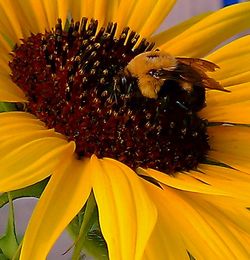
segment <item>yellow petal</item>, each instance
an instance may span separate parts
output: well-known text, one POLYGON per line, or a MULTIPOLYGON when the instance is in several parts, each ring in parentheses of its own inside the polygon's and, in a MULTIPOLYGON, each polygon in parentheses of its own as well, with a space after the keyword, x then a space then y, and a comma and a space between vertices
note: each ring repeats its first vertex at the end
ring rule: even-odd
MULTIPOLYGON (((227 64, 228 62, 226 61, 235 60, 233 59, 243 58, 247 55, 249 55, 250 48, 249 45, 250 41, 250 37, 249 35, 237 39, 231 42, 217 50, 210 54, 205 57, 207 59, 219 65, 223 64, 223 66, 229 66, 229 68, 233 68, 231 67, 232 65, 231 64, 227 64)), ((245 63, 246 66, 249 66, 246 62, 245 63)), ((231 71, 233 70, 231 69, 226 68, 231 71)), ((213 72, 214 75, 217 72, 213 72)), ((217 73, 219 72, 218 70, 217 73)), ((218 79, 220 78, 215 78, 218 79)))
MULTIPOLYGON (((231 226, 235 226, 242 230, 242 231, 247 233, 249 238, 250 230, 250 214, 249 210, 246 208, 246 204, 248 207, 249 203, 248 201, 247 204, 242 202, 237 199, 231 198, 232 197, 218 196, 203 195, 196 194, 195 198, 201 198, 202 200, 213 204, 220 212, 222 214, 231 222, 231 226)), ((206 175, 207 173, 209 171, 206 171, 206 175)))
POLYGON ((57 135, 52 129, 48 130, 37 130, 31 129, 33 130, 28 130, 15 136, 12 136, 7 139, 5 135, 5 138, 1 138, 1 143, 0 148, 1 146, 0 154, 0 158, 4 160, 6 158, 4 157, 9 157, 12 152, 14 151, 13 147, 16 147, 15 151, 18 149, 22 149, 22 146, 25 145, 30 142, 40 139, 48 137, 52 137, 61 139, 59 134, 57 135), (9 151, 10 154, 8 154, 9 151))
POLYGON ((32 216, 24 237, 20 260, 34 259, 39 260, 44 260, 47 256, 51 248, 61 233, 69 223, 84 205, 91 191, 88 161, 83 161, 77 160, 70 156, 70 162, 65 163, 56 169, 55 173, 52 176, 38 203, 32 216))
POLYGON ((0 101, 11 102, 26 102, 27 100, 27 99, 24 94, 23 91, 12 82, 8 75, 6 75, 0 74, 0 101))
POLYGON ((68 15, 72 17, 75 21, 80 21, 82 17, 81 10, 82 12, 82 1, 76 0, 70 0, 72 1, 68 1, 69 6, 68 9, 68 15))
POLYGON ((108 20, 113 16, 113 13, 112 12, 117 10, 113 10, 112 6, 111 8, 110 5, 113 3, 106 0, 95 0, 95 4, 94 8, 93 17, 98 20, 98 23, 99 27, 103 26, 105 21, 106 23, 106 24, 112 20, 108 20), (109 6, 110 8, 110 10, 109 11, 109 6))
POLYGON ((44 123, 31 114, 24 112, 18 112, 14 111, 12 112, 6 112, 0 113, 0 140, 7 140, 21 134, 32 131, 43 130, 47 130, 44 123))
MULTIPOLYGON (((124 0, 120 0, 118 5, 118 9, 116 13, 113 18, 116 23, 117 21, 118 27, 118 33, 120 33, 123 29, 124 27, 129 26, 128 24, 129 16, 132 12, 136 4, 136 1, 134 0, 128 1, 124 0), (123 11, 126 10, 125 12, 123 11)), ((134 30, 136 29, 132 28, 130 29, 134 30)), ((150 0, 149 3, 153 2, 150 0)))
MULTIPOLYGON (((222 167, 217 165, 199 164, 198 169, 200 172, 205 173, 205 176, 210 177, 212 178, 210 179, 218 179, 227 181, 238 182, 250 183, 249 181, 250 175, 246 173, 233 169, 226 167, 222 167)), ((196 173, 197 172, 192 172, 192 174, 196 173)))
POLYGON ((199 22, 195 24, 185 31, 173 39, 167 42, 163 45, 159 47, 174 55, 179 56, 199 57, 203 57, 207 54, 223 41, 240 32, 244 30, 249 29, 250 25, 250 3, 241 3, 221 9, 215 12, 199 22))
POLYGON ((208 156, 216 160, 224 163, 239 170, 245 171, 250 174, 250 128, 242 126, 217 126, 215 127, 208 127, 208 133, 210 138, 210 142, 212 150, 210 150, 208 156))
POLYGON ((85 16, 89 18, 94 18, 95 5, 95 1, 89 0, 85 0, 87 1, 83 1, 82 4, 82 10, 84 11, 82 11, 84 15, 85 16))
POLYGON ((11 51, 13 46, 5 35, 0 31, 0 62, 0 63, 2 67, 4 62, 5 63, 4 67, 8 66, 8 70, 1 71, 1 72, 5 72, 9 71, 8 60, 9 62, 9 54, 11 51), (7 60, 7 64, 6 62, 7 60))
POLYGON ((108 0, 96 0, 95 2, 95 6, 94 10, 93 17, 98 20, 98 25, 101 27, 103 24, 105 20, 106 8, 108 8, 109 4, 108 6, 108 0))
MULTIPOLYGON (((250 61, 249 63, 250 55, 250 36, 246 36, 234 41, 211 54, 204 58, 209 60, 218 65, 220 69, 214 72, 209 75, 218 81, 224 86, 230 86, 242 83, 236 81, 230 82, 230 78, 232 78, 236 76, 243 75, 247 72, 249 76, 250 66, 250 61)), ((244 82, 250 82, 250 75, 248 80, 244 82)), ((239 77, 236 78, 240 79, 239 77)))
POLYGON ((161 193, 157 191, 159 188, 149 183, 145 182, 145 188, 151 192, 149 193, 154 193, 155 204, 156 203, 158 207, 158 218, 153 232, 148 243, 144 254, 143 259, 148 260, 156 259, 159 260, 174 260, 178 259, 185 260, 185 259, 189 260, 190 259, 187 252, 186 248, 183 242, 178 229, 176 229, 176 225, 173 224, 175 221, 170 214, 169 215, 164 206, 163 208, 160 204, 162 197, 161 193))
POLYGON ((248 115, 250 114, 250 101, 246 102, 244 102, 228 105, 222 106, 218 106, 220 105, 213 107, 211 106, 206 109, 199 114, 203 116, 211 122, 225 122, 243 124, 248 124, 250 123, 250 119, 248 115))
POLYGON ((21 134, 13 138, 1 142, 0 148, 1 152, 0 165, 0 191, 4 192, 21 188, 35 183, 47 177, 53 173, 63 159, 73 154, 75 147, 73 142, 68 143, 68 142, 60 137, 52 131, 44 131, 44 134, 40 131, 30 131, 30 133, 21 134))
POLYGON ((0 23, 0 34, 9 39, 7 40, 12 40, 13 44, 19 42, 19 39, 23 38, 23 29, 19 22, 18 18, 16 15, 17 10, 13 7, 13 3, 15 3, 11 0, 1 0, 0 3, 0 18, 1 16, 0 23))
POLYGON ((193 17, 168 29, 153 36, 149 39, 150 41, 155 42, 156 46, 160 46, 164 44, 177 36, 182 33, 190 27, 197 23, 209 15, 213 13, 210 11, 193 17))
POLYGON ((248 72, 243 72, 238 74, 231 77, 225 78, 219 82, 224 86, 233 86, 239 84, 246 83, 244 82, 249 82, 250 76, 250 71, 246 71, 248 72))
POLYGON ((155 31, 158 27, 161 22, 166 16, 172 8, 175 2, 174 0, 168 1, 159 0, 155 1, 151 0, 145 1, 141 0, 135 1, 131 1, 121 0, 117 12, 116 17, 114 17, 115 21, 117 22, 119 27, 120 32, 125 26, 129 26, 133 30, 139 33, 143 37, 147 37, 155 31))
MULTIPOLYGON (((70 0, 57 0, 58 10, 58 17, 56 17, 62 19, 63 22, 65 22, 68 16, 70 10, 69 9, 70 4, 70 0)), ((55 26, 55 24, 51 26, 54 28, 55 26)))
MULTIPOLYGON (((142 27, 138 32, 143 36, 145 37, 149 37, 160 25, 164 20, 168 14, 172 9, 176 2, 176 0, 170 0, 166 2, 165 0, 156 0, 158 1, 154 1, 154 5, 151 11, 148 16, 144 17, 144 23, 142 27)), ((140 10, 139 14, 140 13, 145 13, 140 10)))
POLYGON ((104 25, 104 22, 111 22, 112 20, 113 13, 115 6, 117 6, 118 5, 114 3, 118 1, 116 0, 110 0, 112 1, 104 0, 95 0, 91 1, 89 0, 85 1, 71 0, 69 4, 69 12, 74 20, 77 21, 81 20, 82 17, 93 18, 98 20, 98 23, 99 27, 104 25))
POLYGON ((0 113, 0 120, 6 120, 6 123, 12 123, 10 122, 12 119, 23 120, 38 119, 35 116, 29 113, 20 111, 9 111, 11 112, 6 112, 0 113))
MULTIPOLYGON (((158 210, 161 210, 172 219, 171 223, 174 229, 178 232, 181 237, 181 240, 184 244, 187 250, 197 259, 234 259, 234 253, 230 251, 231 240, 234 241, 234 237, 228 231, 227 235, 230 237, 224 238, 223 236, 225 231, 220 227, 220 223, 214 223, 215 219, 211 216, 200 209, 198 205, 191 200, 196 200, 196 194, 176 190, 163 185, 163 190, 159 189, 153 192, 148 189, 150 196, 157 206, 158 210)), ((240 247, 239 243, 235 243, 236 248, 240 247)))
POLYGON ((106 24, 111 21, 114 22, 116 22, 116 13, 117 15, 119 5, 121 1, 119 0, 108 0, 109 5, 107 5, 105 17, 105 20, 106 24))
POLYGON ((30 32, 36 33, 45 31, 45 29, 51 29, 49 26, 48 20, 43 3, 43 1, 31 0, 20 0, 13 2, 13 4, 18 10, 17 15, 19 19, 20 24, 26 29, 26 36, 29 36, 30 32))
POLYGON ((231 87, 226 88, 231 92, 227 93, 219 91, 208 91, 207 94, 207 98, 206 103, 207 101, 207 107, 203 110, 210 111, 219 109, 219 107, 227 106, 229 110, 231 105, 243 103, 250 100, 250 83, 244 83, 231 87))
POLYGON ((10 73, 10 69, 8 65, 8 63, 10 59, 9 55, 10 49, 8 49, 8 50, 3 47, 1 43, 1 35, 0 37, 0 76, 2 76, 2 75, 6 77, 9 77, 10 73))
POLYGON ((108 246, 109 256, 111 260, 121 259, 141 259, 147 242, 152 231, 156 220, 156 211, 143 186, 138 176, 128 167, 112 159, 108 159, 98 160, 94 155, 91 159, 91 165, 93 188, 98 207, 101 229, 108 246))
POLYGON ((220 190, 225 194, 230 197, 239 199, 242 201, 246 201, 250 203, 250 193, 249 195, 250 183, 248 179, 247 183, 245 180, 250 178, 250 176, 247 177, 249 178, 242 179, 240 178, 242 174, 239 171, 228 168, 226 168, 219 166, 214 166, 210 165, 212 166, 207 166, 207 170, 203 172, 191 171, 186 174, 188 174, 193 178, 194 178, 199 181, 216 189, 216 190, 220 190), (211 175, 206 174, 209 170, 209 172, 214 171, 214 175, 209 174, 211 175), (224 178, 222 178, 222 174, 218 174, 221 172, 226 173, 224 178), (227 175, 231 175, 231 179, 227 179, 227 175), (238 179, 237 175, 239 175, 238 179), (215 174, 217 173, 218 175, 215 174))
MULTIPOLYGON (((206 232, 203 232, 202 236, 206 235, 209 241, 213 236, 214 243, 216 240, 216 246, 220 246, 219 247, 220 252, 215 252, 220 254, 222 259, 249 259, 250 255, 250 245, 243 241, 242 230, 239 229, 239 227, 234 225, 234 224, 222 210, 214 205, 212 201, 206 201, 198 196, 193 196, 193 194, 183 193, 179 192, 179 195, 200 215, 200 217, 206 221, 208 228, 208 230, 211 229, 211 233, 206 234, 206 232), (209 239, 210 234, 211 238, 209 239)), ((210 241, 206 245, 212 244, 210 241)), ((249 233, 247 238, 250 238, 249 233)), ((232 207, 235 205, 231 205, 232 207)))
POLYGON ((15 1, 11 1, 12 9, 14 10, 16 18, 18 19, 19 25, 21 25, 21 29, 24 37, 28 37, 32 31, 33 34, 34 33, 43 32, 46 30, 44 29, 49 29, 48 23, 44 8, 43 3, 42 1, 30 0, 17 0, 15 1))
POLYGON ((53 0, 55 1, 47 0, 43 0, 42 2, 45 12, 47 19, 47 23, 48 21, 49 28, 53 28, 54 27, 56 23, 58 18, 59 18, 58 9, 58 1, 60 0, 53 0))
POLYGON ((207 185, 192 177, 192 175, 183 173, 177 173, 173 176, 163 173, 152 169, 148 169, 144 171, 146 171, 148 175, 152 177, 158 181, 170 187, 181 190, 200 193, 215 195, 227 195, 227 192, 219 189, 218 188, 207 185))
POLYGON ((33 115, 31 113, 19 111, 9 111, 11 112, 6 112, 0 113, 0 122, 2 122, 4 124, 13 123, 12 120, 16 120, 26 122, 30 120, 36 120, 40 122, 44 125, 44 123, 43 123, 39 120, 33 115))

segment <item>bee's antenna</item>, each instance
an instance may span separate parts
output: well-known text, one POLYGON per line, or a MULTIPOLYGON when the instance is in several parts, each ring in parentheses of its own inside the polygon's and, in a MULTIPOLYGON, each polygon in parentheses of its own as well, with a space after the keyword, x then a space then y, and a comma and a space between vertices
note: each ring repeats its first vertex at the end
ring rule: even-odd
POLYGON ((178 101, 176 101, 177 106, 178 105, 183 109, 187 111, 189 110, 187 107, 180 102, 178 101))

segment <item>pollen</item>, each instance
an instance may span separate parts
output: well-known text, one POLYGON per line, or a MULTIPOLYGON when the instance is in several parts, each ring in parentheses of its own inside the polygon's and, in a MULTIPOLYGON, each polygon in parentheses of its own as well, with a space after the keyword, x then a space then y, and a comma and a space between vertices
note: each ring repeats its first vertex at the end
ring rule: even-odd
POLYGON ((117 24, 111 22, 105 27, 98 28, 98 21, 83 18, 81 22, 72 21, 67 27, 63 28, 60 18, 54 29, 44 33, 32 34, 27 38, 22 40, 22 44, 14 46, 9 64, 11 71, 11 78, 24 92, 28 99, 27 105, 18 108, 33 114, 51 128, 64 135, 69 141, 73 140, 76 144, 76 153, 79 159, 96 154, 99 158, 108 157, 116 159, 135 169, 140 166, 157 169, 169 174, 179 171, 194 169, 205 157, 209 149, 206 120, 199 118, 196 111, 182 105, 178 100, 179 93, 183 97, 183 91, 177 82, 167 82, 168 88, 160 93, 156 100, 143 96, 138 86, 138 78, 125 74, 125 69, 129 62, 139 54, 153 50, 155 44, 141 38, 138 34, 127 27, 122 30, 121 35, 117 35, 117 24))

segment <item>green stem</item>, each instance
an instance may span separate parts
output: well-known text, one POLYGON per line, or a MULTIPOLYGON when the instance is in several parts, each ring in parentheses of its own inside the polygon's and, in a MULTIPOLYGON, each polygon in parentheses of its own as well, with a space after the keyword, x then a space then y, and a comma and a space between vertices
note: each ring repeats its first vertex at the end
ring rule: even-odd
POLYGON ((75 243, 75 246, 72 258, 72 260, 79 260, 81 255, 81 252, 84 247, 84 243, 85 244, 88 232, 91 228, 96 219, 96 213, 97 215, 96 208, 96 203, 94 198, 94 194, 93 196, 92 192, 88 200, 85 211, 83 221, 82 221, 79 233, 75 243))
POLYGON ((15 253, 18 247, 18 242, 16 236, 15 226, 14 209, 12 198, 9 192, 8 191, 7 195, 9 203, 9 214, 7 226, 5 234, 0 238, 0 249, 3 254, 10 260, 15 253))
POLYGON ((8 223, 10 236, 12 239, 11 238, 12 243, 10 243, 12 246, 12 256, 16 251, 16 250, 18 247, 18 243, 16 233, 15 224, 14 207, 12 197, 10 193, 11 192, 8 192, 9 208, 9 218, 8 223))
POLYGON ((16 251, 11 260, 18 260, 19 258, 22 246, 22 241, 21 241, 16 251))

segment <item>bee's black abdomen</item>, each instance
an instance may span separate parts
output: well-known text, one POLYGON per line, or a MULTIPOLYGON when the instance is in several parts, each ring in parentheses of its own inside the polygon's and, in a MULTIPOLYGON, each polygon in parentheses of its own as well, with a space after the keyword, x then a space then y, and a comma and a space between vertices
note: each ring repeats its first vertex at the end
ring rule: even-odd
POLYGON ((205 103, 205 98, 206 92, 204 87, 203 86, 195 85, 193 86, 193 90, 190 94, 190 106, 193 111, 197 112, 204 108, 206 104, 205 103))
POLYGON ((205 105, 205 88, 202 86, 196 85, 192 85, 190 91, 184 90, 180 82, 173 80, 167 80, 162 87, 158 94, 158 99, 165 99, 168 104, 169 107, 175 107, 177 103, 177 105, 181 106, 181 105, 188 110, 193 112, 197 112, 202 109, 205 105))

